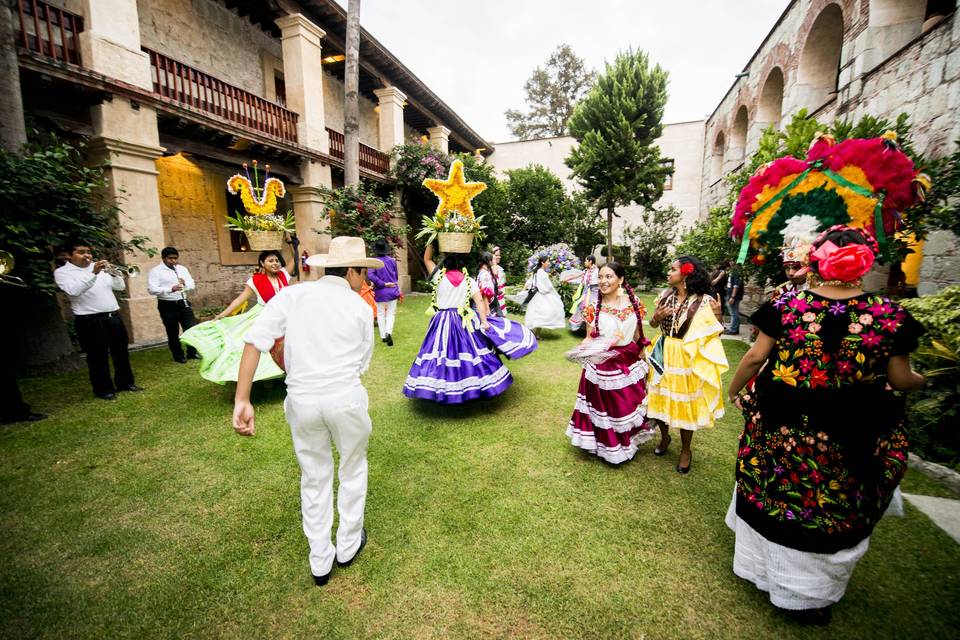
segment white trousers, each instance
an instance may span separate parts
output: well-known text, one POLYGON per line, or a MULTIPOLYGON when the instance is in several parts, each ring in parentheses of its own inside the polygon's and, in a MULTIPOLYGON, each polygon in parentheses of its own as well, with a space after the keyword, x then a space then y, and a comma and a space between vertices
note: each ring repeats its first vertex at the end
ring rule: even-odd
POLYGON ((358 386, 332 394, 303 397, 287 397, 284 407, 301 473, 301 502, 303 529, 310 546, 310 567, 316 577, 331 572, 335 558, 345 562, 352 558, 360 545, 368 478, 367 447, 372 428, 368 412, 368 396, 363 386, 358 386), (335 545, 330 541, 333 522, 333 461, 331 437, 340 455, 337 507, 339 518, 335 545))
POLYGON ((379 332, 381 339, 388 335, 392 335, 396 312, 397 300, 393 300, 385 302, 376 302, 377 312, 377 321, 379 332))

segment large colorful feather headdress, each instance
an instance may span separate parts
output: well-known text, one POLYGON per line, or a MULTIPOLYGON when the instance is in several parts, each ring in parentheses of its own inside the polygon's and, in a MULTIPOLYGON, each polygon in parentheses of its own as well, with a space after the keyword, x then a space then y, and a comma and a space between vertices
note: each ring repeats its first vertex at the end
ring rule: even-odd
POLYGON ((731 236, 742 241, 738 262, 743 263, 751 246, 760 256, 777 255, 790 239, 785 242, 784 231, 796 226, 791 220, 803 216, 804 226, 811 226, 810 217, 816 220, 816 231, 822 231, 838 224, 864 229, 877 239, 883 254, 887 252, 888 237, 902 227, 902 212, 911 206, 918 195, 922 197, 922 188, 912 162, 896 145, 896 133, 888 132, 881 137, 869 139, 851 139, 835 144, 831 136, 819 135, 812 144, 805 160, 787 156, 760 167, 740 193, 732 220, 731 236))

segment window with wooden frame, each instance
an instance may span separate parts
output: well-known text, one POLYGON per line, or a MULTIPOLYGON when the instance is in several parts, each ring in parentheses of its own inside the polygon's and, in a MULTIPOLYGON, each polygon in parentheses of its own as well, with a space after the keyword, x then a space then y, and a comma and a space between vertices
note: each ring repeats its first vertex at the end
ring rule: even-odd
POLYGON ((665 191, 673 189, 673 183, 674 161, 673 159, 661 159, 660 166, 671 171, 668 175, 665 176, 663 189, 665 191))

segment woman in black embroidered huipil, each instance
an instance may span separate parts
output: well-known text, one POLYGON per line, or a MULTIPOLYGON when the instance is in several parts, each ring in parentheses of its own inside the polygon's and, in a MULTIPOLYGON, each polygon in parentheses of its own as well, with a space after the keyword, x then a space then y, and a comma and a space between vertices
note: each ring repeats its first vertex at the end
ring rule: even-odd
POLYGON ((923 377, 911 371, 908 354, 916 348, 923 329, 904 309, 887 298, 863 292, 859 280, 872 266, 877 246, 871 237, 856 229, 835 227, 817 237, 809 260, 821 284, 808 291, 789 291, 762 306, 751 319, 761 333, 735 373, 728 393, 744 410, 746 424, 739 443, 735 499, 726 520, 736 534, 734 572, 769 593, 772 604, 824 623, 829 621, 830 605, 840 600, 857 561, 866 552, 871 532, 888 507, 906 468, 908 441, 902 425, 903 401, 892 389, 907 391, 923 385, 923 377), (743 395, 735 397, 766 362, 765 366, 743 395))

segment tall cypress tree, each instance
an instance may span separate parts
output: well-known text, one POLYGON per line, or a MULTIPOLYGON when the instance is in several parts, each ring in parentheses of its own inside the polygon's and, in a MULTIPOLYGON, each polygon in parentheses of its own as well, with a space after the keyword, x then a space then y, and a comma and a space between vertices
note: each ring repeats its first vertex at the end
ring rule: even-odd
POLYGON ((672 170, 662 166, 659 148, 653 142, 661 135, 663 111, 667 98, 666 89, 668 74, 658 65, 651 67, 646 52, 629 50, 618 55, 612 64, 608 63, 586 98, 579 103, 568 123, 569 133, 579 141, 565 161, 597 210, 607 210, 607 257, 612 260, 612 223, 616 207, 635 203, 649 208, 662 196, 664 179, 672 170))

